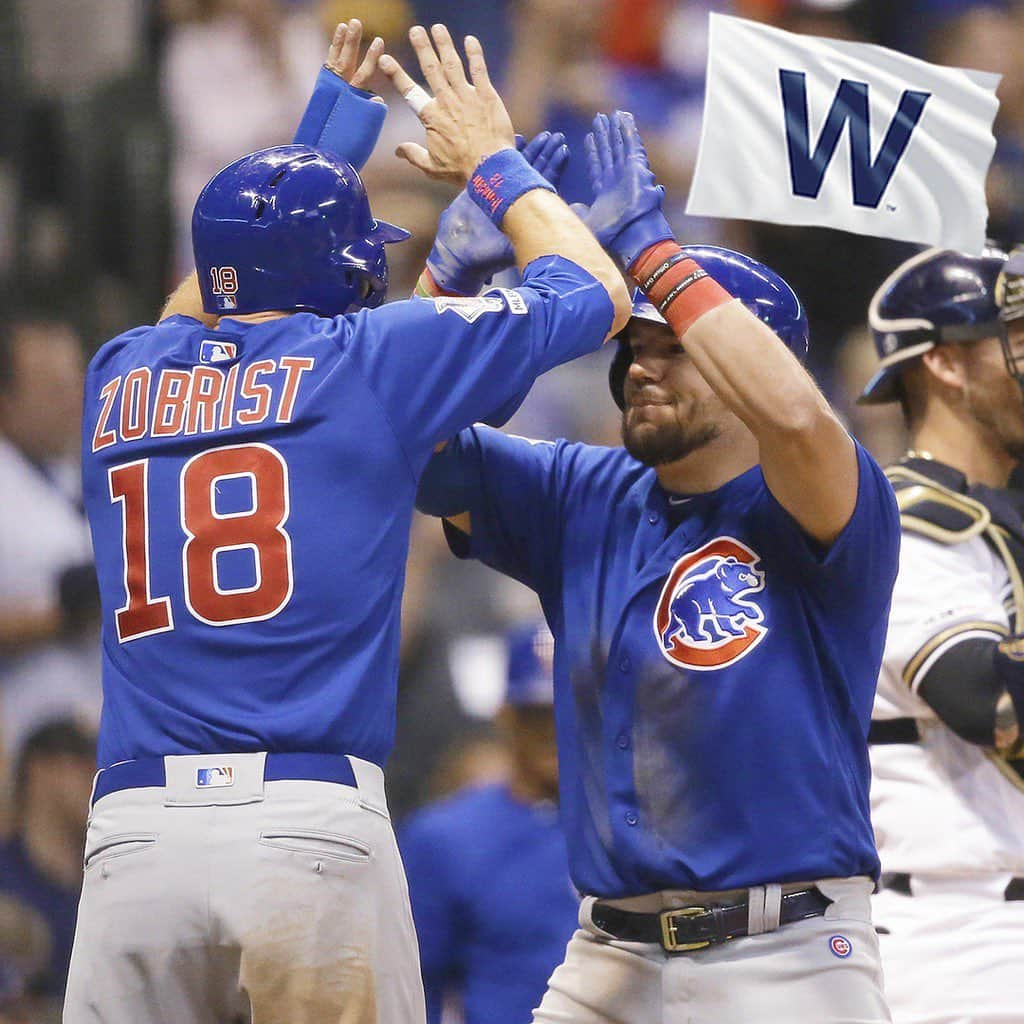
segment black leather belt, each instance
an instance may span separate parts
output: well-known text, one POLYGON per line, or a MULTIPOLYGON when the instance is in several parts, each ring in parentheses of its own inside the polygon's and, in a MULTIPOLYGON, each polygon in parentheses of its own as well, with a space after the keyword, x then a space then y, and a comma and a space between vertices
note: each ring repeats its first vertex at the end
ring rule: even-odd
MULTIPOLYGON (((593 906, 590 919, 598 928, 622 941, 660 944, 667 953, 685 953, 709 947, 748 934, 748 899, 738 903, 719 906, 689 906, 656 913, 640 913, 622 910, 598 900, 593 906)), ((822 915, 832 903, 817 888, 782 894, 779 925, 822 915)))
POLYGON ((907 717, 894 719, 872 720, 869 728, 868 739, 869 744, 876 745, 915 744, 921 740, 919 728, 915 719, 907 717))
MULTIPOLYGON (((909 873, 895 872, 883 872, 880 880, 881 888, 891 890, 912 897, 912 877, 909 873)), ((1024 877, 1013 877, 1005 888, 1003 897, 1006 902, 1024 901, 1024 877)))

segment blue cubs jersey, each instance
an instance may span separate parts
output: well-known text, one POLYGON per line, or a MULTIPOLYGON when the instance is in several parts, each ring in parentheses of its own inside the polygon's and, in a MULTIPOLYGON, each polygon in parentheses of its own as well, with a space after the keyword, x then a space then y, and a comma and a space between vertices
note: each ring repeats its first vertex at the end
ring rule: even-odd
POLYGON ((554 256, 529 265, 521 288, 470 299, 411 300, 332 319, 302 313, 252 325, 225 319, 215 331, 182 316, 131 331, 106 344, 90 363, 85 390, 83 477, 103 605, 103 708, 99 746, 100 766, 143 756, 209 752, 280 751, 347 753, 381 764, 393 740, 400 601, 416 483, 434 444, 523 392, 540 372, 599 347, 611 325, 613 306, 603 286, 576 265, 554 256))
POLYGON ((876 873, 878 866, 869 816, 867 734, 898 558, 899 522, 894 496, 880 468, 858 445, 859 489, 855 510, 843 533, 826 551, 813 544, 771 494, 756 466, 713 492, 682 498, 663 491, 654 473, 620 449, 528 441, 482 427, 465 430, 430 463, 422 488, 433 504, 451 494, 471 515, 471 538, 447 527, 456 554, 471 555, 536 590, 556 640, 555 675, 562 817, 567 831, 572 877, 582 892, 611 898, 665 889, 719 890, 774 882, 876 873))
POLYGON ((416 814, 398 836, 406 872, 419 944, 429 1024, 439 1024, 445 994, 455 994, 461 1004, 465 1024, 525 1024, 539 1004, 551 973, 560 962, 577 923, 578 899, 569 879, 565 841, 553 806, 527 804, 515 798, 505 784, 470 789, 416 814))

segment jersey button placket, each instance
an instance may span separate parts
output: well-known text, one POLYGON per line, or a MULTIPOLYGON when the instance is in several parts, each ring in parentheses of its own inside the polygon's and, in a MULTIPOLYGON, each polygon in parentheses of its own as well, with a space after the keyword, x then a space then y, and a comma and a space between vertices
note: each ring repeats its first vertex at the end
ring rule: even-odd
POLYGON ((630 810, 625 813, 624 818, 627 825, 634 827, 639 823, 639 816, 635 810, 630 810))
POLYGON ((616 744, 619 749, 624 751, 628 749, 630 745, 629 735, 625 732, 620 732, 616 738, 616 744))

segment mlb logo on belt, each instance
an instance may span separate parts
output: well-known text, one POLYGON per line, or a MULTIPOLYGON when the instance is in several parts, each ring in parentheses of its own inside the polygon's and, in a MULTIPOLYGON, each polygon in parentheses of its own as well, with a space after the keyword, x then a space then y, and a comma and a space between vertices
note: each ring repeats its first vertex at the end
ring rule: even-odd
POLYGON ((217 363, 231 361, 237 357, 237 345, 232 342, 217 340, 203 340, 200 347, 200 363, 217 363))
POLYGON ((232 786, 234 781, 233 768, 228 766, 217 766, 213 767, 197 768, 196 784, 197 788, 220 788, 232 786))
POLYGON ((730 666, 751 652, 767 633, 762 609, 754 596, 764 588, 764 572, 756 567, 761 558, 743 543, 731 537, 719 537, 677 560, 665 584, 655 610, 653 625, 659 648, 667 660, 679 667, 697 670, 710 670, 730 666))

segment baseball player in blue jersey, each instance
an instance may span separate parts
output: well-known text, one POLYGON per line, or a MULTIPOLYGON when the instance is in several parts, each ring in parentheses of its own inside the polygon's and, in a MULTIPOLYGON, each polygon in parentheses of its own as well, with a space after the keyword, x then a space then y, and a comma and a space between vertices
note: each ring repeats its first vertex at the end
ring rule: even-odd
POLYGON ((533 1019, 538 1022, 710 1024, 888 1021, 869 899, 878 865, 869 818, 867 733, 898 555, 899 523, 894 496, 880 468, 846 433, 800 363, 807 346, 807 322, 797 297, 772 270, 744 256, 710 246, 678 247, 660 211, 661 198, 630 116, 598 117, 589 145, 596 199, 585 219, 647 294, 638 296, 611 373, 612 393, 623 411, 624 450, 524 440, 481 426, 462 431, 433 459, 421 483, 420 507, 444 517, 451 547, 523 582, 537 591, 553 633, 562 815, 573 880, 584 896, 578 929, 533 1019))
POLYGON ((418 812, 400 831, 399 842, 406 869, 419 945, 429 1024, 439 1024, 444 1003, 457 1002, 462 1024, 524 1024, 543 995, 548 977, 562 957, 577 920, 579 901, 569 879, 564 836, 558 822, 557 799, 558 782, 553 710, 553 639, 546 625, 531 624, 512 631, 507 640, 508 661, 506 699, 497 721, 510 755, 510 776, 507 782, 474 787, 418 812))
POLYGON ((445 29, 435 26, 433 40, 417 28, 411 38, 437 97, 421 109, 429 147, 410 150, 426 172, 464 185, 510 240, 523 270, 523 287, 461 302, 413 300, 382 306, 388 279, 384 247, 406 233, 374 219, 354 167, 309 146, 285 146, 244 157, 216 175, 198 198, 192 225, 202 309, 187 286, 175 294, 159 324, 130 330, 102 347, 89 367, 85 391, 83 477, 103 605, 104 704, 82 897, 65 1012, 67 1024, 161 1021, 417 1022, 425 1012, 405 883, 387 811, 381 767, 392 740, 402 579, 417 480, 435 444, 517 394, 545 369, 597 348, 628 319, 628 293, 611 259, 515 148, 508 115, 489 81, 478 41, 467 39, 470 79, 445 29))

